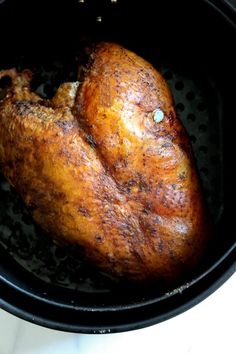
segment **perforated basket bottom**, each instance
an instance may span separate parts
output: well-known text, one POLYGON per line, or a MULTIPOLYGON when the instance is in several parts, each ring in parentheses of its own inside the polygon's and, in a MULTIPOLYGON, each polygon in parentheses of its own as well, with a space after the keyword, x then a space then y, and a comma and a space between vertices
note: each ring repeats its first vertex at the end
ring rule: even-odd
MULTIPOLYGON (((107 292, 110 288, 109 284, 111 280, 90 268, 81 261, 68 254, 66 250, 59 247, 39 229, 34 223, 19 197, 11 188, 4 177, 0 174, 0 243, 16 261, 39 278, 50 283, 86 292, 107 292)), ((186 128, 191 140, 199 173, 208 205, 213 218, 216 224, 221 212, 222 200, 222 187, 221 183, 222 159, 221 150, 222 144, 220 132, 221 112, 221 105, 220 98, 213 83, 208 79, 194 81, 163 66, 159 69, 163 74, 170 86, 176 103, 176 108, 182 121, 186 128)), ((36 74, 32 86, 43 97, 52 96, 60 82, 74 80, 76 76, 75 72, 66 71, 61 62, 54 62, 49 68, 43 67, 32 69, 36 74)))

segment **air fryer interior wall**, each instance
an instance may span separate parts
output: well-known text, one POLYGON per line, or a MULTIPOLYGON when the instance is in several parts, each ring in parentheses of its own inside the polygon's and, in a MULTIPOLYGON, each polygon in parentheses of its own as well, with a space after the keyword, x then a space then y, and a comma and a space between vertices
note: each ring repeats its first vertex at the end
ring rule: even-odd
MULTIPOLYGON (((220 260, 225 259, 235 243, 233 212, 235 193, 233 168, 232 168, 234 145, 236 60, 234 51, 235 29, 223 15, 203 1, 146 1, 139 2, 120 0, 116 2, 87 0, 83 1, 71 1, 51 3, 47 2, 6 1, 0 8, 0 29, 2 34, 0 64, 0 69, 14 67, 19 69, 30 68, 36 73, 32 85, 42 96, 51 97, 60 83, 76 79, 78 65, 84 64, 86 57, 86 48, 96 41, 114 41, 132 50, 149 61, 162 72, 171 87, 176 103, 176 108, 190 136, 205 195, 215 226, 215 235, 207 256, 195 274, 189 274, 183 282, 169 288, 163 288, 159 283, 143 289, 121 285, 102 275, 82 262, 78 261, 56 246, 34 225, 28 213, 15 193, 9 187, 3 177, 0 178, 0 233, 1 275, 3 279, 2 289, 9 295, 3 300, 14 306, 13 312, 23 316, 17 309, 22 308, 33 316, 34 308, 37 304, 37 312, 42 318, 47 317, 46 325, 55 327, 54 319, 70 315, 71 324, 85 331, 90 331, 98 320, 103 328, 114 327, 114 320, 119 328, 128 329, 129 319, 124 320, 124 315, 132 318, 133 323, 139 319, 140 312, 133 313, 133 309, 145 307, 145 319, 139 326, 145 325, 153 303, 161 302, 163 307, 155 309, 161 314, 162 320, 170 316, 167 301, 174 296, 177 305, 179 300, 176 295, 182 294, 181 302, 195 294, 189 288, 207 273, 220 260), (115 320, 108 317, 110 311, 116 312, 115 320), (97 320, 90 314, 90 308, 97 313, 97 320), (14 290, 18 295, 17 301, 14 297, 14 290), (98 315, 103 312, 103 322, 98 315), (79 310, 79 319, 74 315, 79 310), (46 313, 50 307, 50 316, 46 313)), ((67 323, 68 331, 71 326, 67 323)))

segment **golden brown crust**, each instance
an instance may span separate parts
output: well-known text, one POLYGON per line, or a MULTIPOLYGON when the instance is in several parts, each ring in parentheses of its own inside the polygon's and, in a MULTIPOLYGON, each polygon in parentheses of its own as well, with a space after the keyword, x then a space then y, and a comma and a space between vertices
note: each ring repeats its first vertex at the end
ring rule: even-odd
POLYGON ((88 259, 105 271, 117 276, 137 280, 161 278, 174 279, 196 263, 204 250, 208 234, 208 223, 198 179, 195 169, 188 137, 175 112, 170 91, 161 75, 148 63, 133 53, 115 44, 103 43, 96 48, 82 84, 71 83, 62 85, 53 100, 45 102, 29 90, 29 74, 24 73, 15 75, 12 70, 13 85, 4 100, 0 101, 0 162, 3 172, 31 210, 34 220, 54 237, 78 245, 88 259), (153 119, 157 109, 164 113, 164 119, 158 123, 153 119))

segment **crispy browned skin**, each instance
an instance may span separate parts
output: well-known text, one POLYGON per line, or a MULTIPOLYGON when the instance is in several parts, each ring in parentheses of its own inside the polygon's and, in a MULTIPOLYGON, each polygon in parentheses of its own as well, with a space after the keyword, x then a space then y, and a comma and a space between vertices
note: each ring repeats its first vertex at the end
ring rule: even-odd
POLYGON ((99 45, 93 53, 83 82, 78 88, 78 83, 63 84, 51 101, 44 101, 29 89, 30 75, 29 71, 18 74, 13 70, 0 72, 0 76, 8 75, 13 79, 13 83, 6 96, 0 103, 0 163, 4 174, 20 194, 31 211, 35 221, 54 237, 79 246, 86 257, 103 270, 116 276, 136 280, 145 280, 158 278, 175 279, 198 262, 205 248, 209 232, 207 217, 187 135, 175 112, 172 97, 166 83, 159 73, 148 63, 133 53, 115 44, 105 43, 99 45), (155 112, 158 108, 164 113, 164 119, 158 123, 154 122, 155 112))

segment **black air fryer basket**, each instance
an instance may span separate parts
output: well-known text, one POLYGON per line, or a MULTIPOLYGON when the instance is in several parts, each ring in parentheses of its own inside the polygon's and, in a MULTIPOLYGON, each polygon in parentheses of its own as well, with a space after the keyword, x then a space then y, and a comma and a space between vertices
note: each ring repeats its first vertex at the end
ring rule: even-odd
MULTIPOLYGON (((76 80, 77 69, 86 59, 87 48, 93 43, 101 40, 116 42, 144 57, 163 73, 172 90, 179 115, 189 133, 206 199, 215 227, 214 238, 206 257, 196 272, 183 282, 168 289, 158 285, 143 289, 120 284, 99 273, 54 244, 34 223, 18 196, 0 173, 0 307, 20 317, 45 326, 66 331, 92 333, 105 333, 129 330, 146 326, 165 320, 190 308, 209 295, 223 283, 235 270, 235 231, 234 227, 235 181, 234 165, 235 161, 236 79, 236 55, 235 51, 236 35, 236 2, 230 1, 150 1, 107 0, 95 1, 90 0, 50 1, 6 1, 0 1, 0 24, 1 42, 0 69, 15 67, 19 70, 29 67, 35 74, 31 87, 44 97, 51 97, 61 82, 76 80)), ((0 80, 0 88, 7 84, 7 80, 0 80)))

